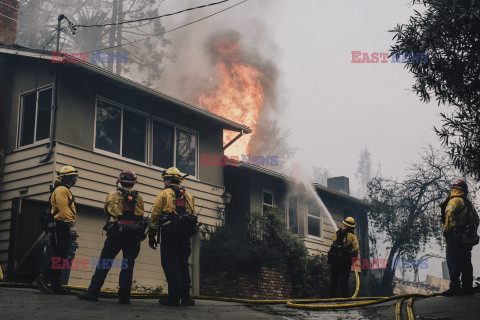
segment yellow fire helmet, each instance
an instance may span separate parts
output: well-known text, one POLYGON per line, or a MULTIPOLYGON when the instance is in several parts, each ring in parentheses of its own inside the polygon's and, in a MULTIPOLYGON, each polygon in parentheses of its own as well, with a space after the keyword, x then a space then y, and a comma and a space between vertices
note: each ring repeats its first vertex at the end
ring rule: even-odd
POLYGON ((162 175, 164 179, 172 179, 176 180, 180 182, 183 180, 184 176, 182 176, 181 172, 175 167, 171 167, 164 171, 162 175))
POLYGON ((343 222, 344 225, 348 227, 355 228, 355 222, 353 218, 351 217, 347 217, 343 222))
POLYGON ((65 166, 58 172, 58 176, 78 176, 78 170, 71 166, 65 166))

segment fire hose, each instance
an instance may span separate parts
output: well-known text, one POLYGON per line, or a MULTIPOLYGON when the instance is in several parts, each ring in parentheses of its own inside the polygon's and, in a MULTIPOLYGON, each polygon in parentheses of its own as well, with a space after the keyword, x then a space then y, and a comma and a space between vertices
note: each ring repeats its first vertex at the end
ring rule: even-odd
MULTIPOLYGON (((335 310, 368 306, 374 305, 396 300, 399 300, 395 307, 395 320, 401 320, 401 305, 408 299, 406 306, 407 314, 409 320, 414 320, 414 316, 412 308, 414 299, 438 296, 440 293, 426 294, 402 294, 389 297, 357 297, 360 285, 358 270, 354 268, 356 280, 356 289, 354 295, 350 298, 314 299, 293 299, 271 300, 261 300, 223 297, 218 297, 198 295, 192 295, 193 299, 232 302, 250 304, 254 304, 275 305, 284 304, 288 307, 312 311, 335 310), (352 303, 341 303, 343 302, 354 302, 352 303)), ((167 298, 167 294, 160 294, 152 293, 131 291, 131 299, 156 299, 167 298)), ((33 288, 32 284, 16 283, 0 282, 0 287, 33 288)), ((111 289, 102 289, 99 296, 106 298, 113 298, 118 297, 118 291, 111 289)), ((86 287, 67 285, 63 287, 75 293, 88 291, 86 287)))

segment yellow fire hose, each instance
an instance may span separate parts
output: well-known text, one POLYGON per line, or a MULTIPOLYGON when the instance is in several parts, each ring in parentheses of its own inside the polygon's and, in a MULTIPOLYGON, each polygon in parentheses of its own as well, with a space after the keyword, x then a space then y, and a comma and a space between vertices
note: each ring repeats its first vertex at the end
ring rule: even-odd
MULTIPOLYGON (((414 319, 412 307, 414 298, 419 297, 432 297, 440 294, 437 293, 433 294, 403 294, 390 297, 357 297, 359 290, 360 282, 357 268, 355 269, 356 283, 356 289, 354 295, 350 298, 316 299, 268 300, 261 300, 206 296, 198 295, 193 295, 192 298, 196 299, 243 303, 248 304, 267 304, 271 305, 280 304, 285 304, 287 307, 308 310, 315 310, 319 311, 328 309, 332 310, 348 308, 353 308, 378 304, 400 299, 397 303, 395 308, 396 320, 401 320, 401 305, 407 298, 407 313, 410 320, 414 319), (321 303, 335 303, 339 304, 318 304, 321 303), (340 303, 343 302, 353 302, 355 303, 340 303)), ((153 299, 166 298, 168 294, 160 294, 132 291, 131 294, 131 299, 153 299)), ((100 297, 111 298, 118 297, 118 290, 108 289, 102 289, 99 295, 100 297)), ((0 282, 0 287, 33 288, 32 284, 0 282)), ((84 287, 68 285, 64 287, 74 292, 83 292, 89 288, 84 287)))

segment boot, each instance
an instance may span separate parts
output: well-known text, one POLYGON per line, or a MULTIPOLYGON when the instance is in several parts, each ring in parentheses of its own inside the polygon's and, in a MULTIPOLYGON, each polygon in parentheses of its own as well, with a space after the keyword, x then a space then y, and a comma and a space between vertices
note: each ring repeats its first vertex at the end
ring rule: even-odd
POLYGON ((98 295, 93 294, 87 291, 87 292, 78 293, 77 296, 80 300, 91 301, 95 302, 98 301, 98 295))
POLYGON ((442 293, 443 296, 447 296, 448 297, 456 295, 459 295, 461 293, 461 289, 458 287, 450 287, 450 288, 442 293))
POLYGON ((181 299, 181 306, 194 306, 195 304, 195 300, 191 299, 190 296, 186 296, 181 299))
POLYGON ((52 281, 51 290, 53 294, 60 295, 72 295, 72 294, 69 290, 64 288, 59 282, 56 282, 52 281))
POLYGON ((171 306, 179 307, 181 306, 180 302, 180 298, 168 298, 166 299, 160 299, 159 302, 160 305, 171 306))
POLYGON ((475 293, 473 287, 469 287, 465 288, 462 288, 460 295, 464 296, 467 295, 474 295, 475 293))
POLYGON ((52 292, 48 286, 47 282, 47 278, 45 274, 40 274, 35 280, 33 283, 34 287, 38 289, 40 291, 45 294, 52 294, 52 292))
POLYGON ((130 302, 130 298, 128 297, 120 297, 119 300, 119 304, 129 304, 130 302))

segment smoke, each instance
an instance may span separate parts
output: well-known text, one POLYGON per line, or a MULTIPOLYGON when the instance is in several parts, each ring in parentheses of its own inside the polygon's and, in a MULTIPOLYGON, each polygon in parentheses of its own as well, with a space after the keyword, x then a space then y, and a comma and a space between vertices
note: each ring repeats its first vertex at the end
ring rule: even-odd
MULTIPOLYGON (((292 156, 291 150, 296 150, 287 145, 288 130, 280 127, 273 122, 284 109, 286 102, 285 91, 282 87, 281 76, 278 66, 278 60, 281 54, 273 41, 269 27, 263 22, 261 15, 273 8, 273 4, 265 2, 247 2, 221 14, 186 28, 168 37, 171 42, 168 52, 172 62, 166 64, 162 78, 154 85, 158 90, 194 105, 199 106, 199 98, 217 88, 221 79, 217 73, 216 66, 219 59, 227 65, 233 62, 251 66, 261 73, 260 79, 263 89, 263 104, 259 113, 257 124, 262 124, 262 128, 252 127, 253 131, 248 148, 249 153, 257 155, 283 155, 285 150, 290 152, 288 156, 292 156), (282 141, 276 149, 273 145, 267 152, 262 146, 267 145, 272 135, 280 137, 277 141, 282 141), (238 46, 234 52, 222 50, 235 42, 238 46), (256 134, 269 130, 269 134, 256 134)), ((188 23, 200 17, 199 13, 192 13, 176 24, 188 23)))

